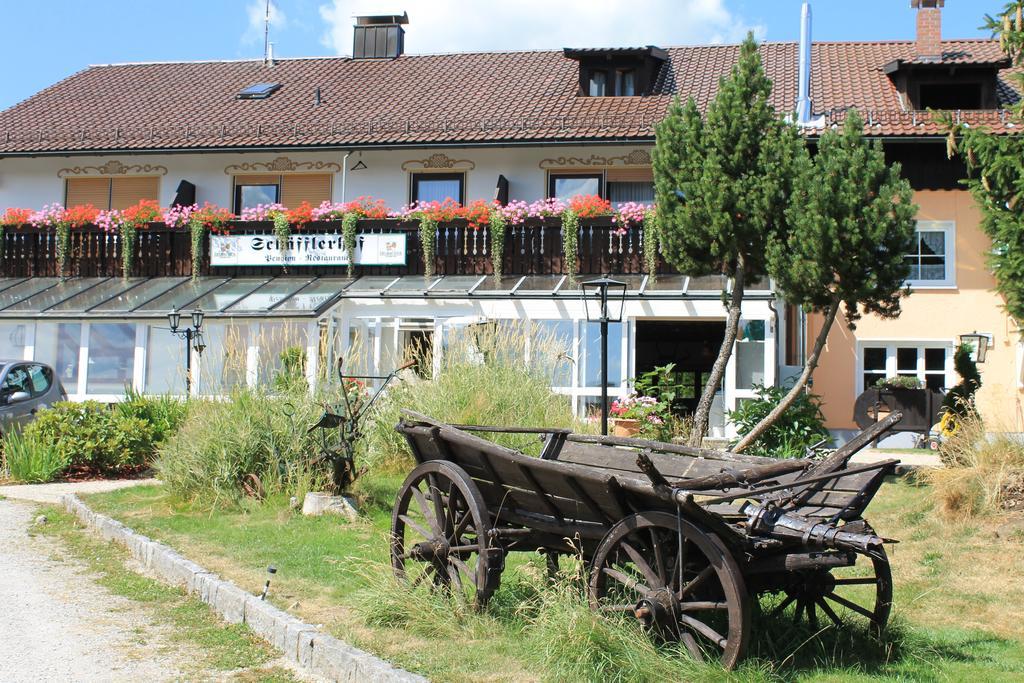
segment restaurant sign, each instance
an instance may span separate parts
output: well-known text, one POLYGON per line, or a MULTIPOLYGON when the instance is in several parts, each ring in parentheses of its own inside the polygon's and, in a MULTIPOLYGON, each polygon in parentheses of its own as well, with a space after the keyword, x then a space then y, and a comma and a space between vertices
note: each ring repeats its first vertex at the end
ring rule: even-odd
MULTIPOLYGON (((281 250, 278 238, 271 234, 229 235, 210 235, 211 266, 293 266, 348 265, 348 251, 344 248, 342 234, 308 234, 294 233, 289 237, 287 250, 281 250)), ((369 233, 358 235, 355 253, 355 265, 374 266, 406 265, 406 234, 369 233)))

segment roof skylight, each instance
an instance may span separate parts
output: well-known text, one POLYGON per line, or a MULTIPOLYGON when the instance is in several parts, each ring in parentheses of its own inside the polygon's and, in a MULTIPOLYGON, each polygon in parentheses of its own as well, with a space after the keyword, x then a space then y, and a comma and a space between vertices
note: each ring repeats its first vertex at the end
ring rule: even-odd
POLYGON ((278 83, 271 83, 263 82, 249 86, 238 93, 237 99, 264 99, 268 98, 277 90, 282 86, 278 83))

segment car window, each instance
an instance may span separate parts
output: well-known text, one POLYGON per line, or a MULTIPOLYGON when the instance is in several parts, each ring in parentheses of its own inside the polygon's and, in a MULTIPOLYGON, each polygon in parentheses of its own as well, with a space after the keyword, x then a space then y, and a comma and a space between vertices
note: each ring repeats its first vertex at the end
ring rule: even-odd
POLYGON ((48 367, 40 365, 32 365, 28 367, 29 380, 34 394, 38 396, 46 393, 52 385, 53 379, 53 375, 52 370, 48 367))
POLYGON ((7 396, 19 391, 23 391, 30 394, 32 393, 29 375, 26 366, 19 365, 12 368, 8 373, 0 389, 0 394, 7 396))

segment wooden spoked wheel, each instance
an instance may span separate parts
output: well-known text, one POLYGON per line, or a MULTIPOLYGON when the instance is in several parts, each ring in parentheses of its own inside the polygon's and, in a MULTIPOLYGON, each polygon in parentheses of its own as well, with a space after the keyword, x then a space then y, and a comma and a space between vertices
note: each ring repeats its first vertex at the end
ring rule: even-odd
POLYGON ((855 567, 834 570, 822 569, 793 571, 784 576, 784 588, 763 604, 768 617, 789 617, 796 623, 807 623, 814 631, 826 625, 840 626, 844 623, 863 623, 877 636, 883 632, 890 614, 892 602, 892 580, 889 562, 883 547, 869 555, 858 554, 855 567))
POLYGON ((391 544, 391 561, 396 576, 409 581, 414 589, 424 586, 450 592, 455 598, 475 606, 483 606, 496 589, 500 572, 501 549, 488 549, 490 524, 483 499, 476 485, 463 469, 446 461, 428 461, 416 467, 401 486, 393 509, 391 544))
POLYGON ((750 631, 750 612, 748 598, 742 575, 733 557, 718 537, 670 514, 651 511, 626 517, 611 528, 598 547, 592 563, 589 595, 592 608, 601 612, 624 614, 637 619, 661 638, 680 641, 693 657, 701 661, 718 659, 725 668, 732 668, 743 654, 750 631))

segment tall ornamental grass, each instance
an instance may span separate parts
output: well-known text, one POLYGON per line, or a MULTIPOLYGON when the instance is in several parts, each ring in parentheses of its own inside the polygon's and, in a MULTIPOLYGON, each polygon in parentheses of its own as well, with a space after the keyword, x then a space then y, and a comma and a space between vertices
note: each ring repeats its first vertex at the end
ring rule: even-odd
POLYGON ((315 467, 309 460, 321 451, 319 432, 309 433, 308 428, 322 415, 324 396, 312 394, 302 386, 283 394, 276 394, 264 387, 235 389, 225 400, 192 401, 188 416, 177 431, 160 448, 154 466, 158 476, 174 494, 185 500, 212 507, 236 505, 246 497, 280 494, 301 496, 321 484, 322 468, 315 467))
POLYGON ((42 443, 16 431, 11 431, 3 439, 0 457, 0 480, 8 478, 21 483, 43 483, 51 481, 61 474, 70 465, 70 460, 57 448, 50 444, 42 443))
MULTIPOLYGON (((455 330, 447 336, 443 357, 429 379, 419 378, 409 371, 389 389, 367 428, 367 460, 371 466, 390 470, 407 470, 411 459, 405 439, 395 431, 402 409, 409 409, 448 423, 482 425, 578 428, 569 398, 551 391, 551 375, 572 364, 570 349, 548 334, 533 332, 528 323, 488 323, 455 330)), ((537 435, 482 435, 504 445, 537 454, 541 441, 537 435)), ((432 369, 432 360, 425 349, 423 358, 413 358, 421 368, 432 369)))

